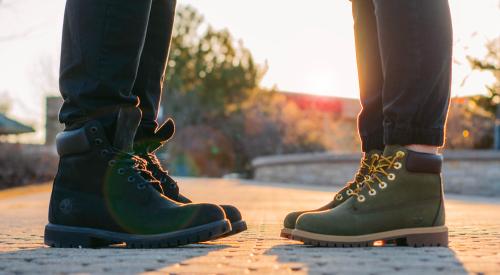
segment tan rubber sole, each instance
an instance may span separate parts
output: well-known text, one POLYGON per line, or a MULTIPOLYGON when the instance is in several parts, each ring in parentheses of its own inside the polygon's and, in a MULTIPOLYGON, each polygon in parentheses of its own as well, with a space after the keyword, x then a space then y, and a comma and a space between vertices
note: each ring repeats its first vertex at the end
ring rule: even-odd
POLYGON ((286 228, 282 228, 284 229, 281 229, 280 237, 286 238, 288 239, 292 239, 292 233, 293 229, 286 228))
POLYGON ((343 236, 319 234, 296 229, 292 231, 292 239, 304 242, 306 244, 316 246, 349 247, 374 246, 379 244, 380 240, 382 244, 387 243, 393 243, 397 245, 401 245, 417 247, 428 246, 437 246, 448 247, 448 228, 445 226, 434 227, 410 228, 387 231, 371 234, 352 236, 343 236))

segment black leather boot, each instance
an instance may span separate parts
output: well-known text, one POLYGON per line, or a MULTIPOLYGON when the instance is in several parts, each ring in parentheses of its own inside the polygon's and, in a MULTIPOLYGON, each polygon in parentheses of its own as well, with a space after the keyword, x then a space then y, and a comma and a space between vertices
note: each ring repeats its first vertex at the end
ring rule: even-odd
POLYGON ((214 239, 230 231, 231 226, 220 206, 209 204, 181 204, 167 198, 161 192, 160 183, 146 179, 143 175, 148 172, 141 168, 144 161, 131 153, 134 136, 140 120, 140 111, 135 108, 122 109, 118 117, 113 145, 108 142, 104 129, 98 121, 89 121, 80 128, 60 133, 57 137, 57 147, 60 158, 59 169, 54 182, 49 209, 49 223, 45 228, 45 244, 55 247, 97 247, 112 244, 123 243, 132 248, 172 247, 214 239))
MULTIPOLYGON (((186 204, 192 202, 191 200, 181 194, 180 194, 177 182, 169 175, 167 170, 163 168, 155 153, 158 149, 164 145, 168 140, 172 138, 175 132, 175 125, 173 119, 168 119, 164 124, 155 131, 151 131, 147 132, 140 128, 134 144, 134 151, 139 157, 147 161, 146 169, 160 182, 164 195, 177 202, 186 204)), ((232 230, 223 236, 223 237, 236 234, 246 230, 247 228, 246 222, 243 220, 240 211, 235 207, 231 205, 220 205, 224 210, 227 217, 231 223, 232 230)))

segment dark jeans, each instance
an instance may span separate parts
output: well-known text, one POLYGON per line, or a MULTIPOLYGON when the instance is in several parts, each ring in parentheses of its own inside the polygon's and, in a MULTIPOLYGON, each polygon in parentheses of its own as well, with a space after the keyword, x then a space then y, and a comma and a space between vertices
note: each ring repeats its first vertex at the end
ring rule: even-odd
POLYGON ((374 149, 383 149, 385 144, 397 144, 401 145, 418 144, 441 146, 444 142, 444 129, 450 97, 451 66, 452 58, 452 33, 450 12, 447 0, 352 0, 361 103, 363 108, 358 118, 359 131, 362 141, 362 148, 365 152, 374 149))
MULTIPOLYGON (((358 121, 364 151, 383 148, 385 144, 419 144, 442 145, 444 140, 444 127, 449 99, 451 63, 451 47, 452 41, 450 17, 447 0, 353 0, 353 8, 361 101, 363 108, 358 121)), ((118 108, 124 105, 138 105, 143 113, 142 127, 146 132, 155 130, 163 79, 172 31, 172 27, 176 0, 67 0, 65 16, 61 60, 60 88, 64 101, 59 120, 70 129, 89 119, 100 118, 111 133, 118 108)))
POLYGON ((112 137, 113 128, 119 106, 138 105, 143 115, 141 123, 142 128, 152 131, 157 127, 157 116, 171 37, 176 1, 168 0, 67 0, 64 21, 60 73, 60 89, 64 102, 59 116, 60 120, 68 128, 78 127, 82 123, 91 119, 100 119, 109 131, 108 136, 112 137))

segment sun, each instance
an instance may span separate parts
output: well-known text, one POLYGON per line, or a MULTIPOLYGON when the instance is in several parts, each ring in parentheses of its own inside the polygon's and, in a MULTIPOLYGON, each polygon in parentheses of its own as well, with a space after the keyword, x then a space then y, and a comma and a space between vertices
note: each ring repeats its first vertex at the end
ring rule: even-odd
POLYGON ((312 72, 308 74, 304 77, 304 84, 303 91, 314 95, 333 96, 340 97, 359 98, 357 84, 354 84, 355 81, 346 79, 342 79, 335 71, 329 70, 325 70, 318 72, 312 72))

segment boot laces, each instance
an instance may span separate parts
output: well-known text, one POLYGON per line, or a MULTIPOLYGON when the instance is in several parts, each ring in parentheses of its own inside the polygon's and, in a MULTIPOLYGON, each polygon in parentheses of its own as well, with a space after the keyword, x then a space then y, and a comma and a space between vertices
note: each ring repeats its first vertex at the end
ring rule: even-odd
POLYGON ((375 196, 377 194, 377 190, 373 186, 378 185, 379 189, 382 190, 386 188, 388 184, 387 184, 386 180, 390 181, 394 181, 396 179, 396 175, 394 173, 387 171, 390 169, 399 169, 403 166, 398 160, 402 158, 406 154, 402 151, 399 151, 393 155, 389 156, 380 156, 376 164, 372 168, 372 170, 370 174, 366 176, 364 181, 359 185, 363 185, 352 193, 352 195, 357 197, 357 201, 363 202, 366 200, 365 196, 359 193, 365 188, 369 189, 368 190, 368 194, 371 196, 375 196))
MULTIPOLYGON (((347 189, 346 192, 347 195, 350 196, 359 191, 362 187, 366 178, 372 171, 376 163, 380 156, 377 154, 372 154, 369 158, 363 157, 360 162, 360 165, 352 181, 348 182, 343 189, 347 189)), ((336 200, 343 200, 342 191, 336 194, 336 200)))
MULTIPOLYGON (((130 169, 139 176, 147 182, 148 182, 156 189, 161 192, 161 187, 160 183, 156 180, 146 166, 147 165, 147 161, 138 156, 121 150, 114 147, 110 152, 116 156, 118 156, 109 162, 110 166, 112 166, 115 164, 120 167, 124 166, 130 169)), ((117 170, 118 174, 124 175, 124 168, 118 168, 117 170)), ((131 182, 133 181, 133 177, 129 177, 127 181, 131 182)))
POLYGON ((144 161, 146 161, 146 168, 150 167, 152 171, 152 175, 159 180, 163 184, 170 183, 169 187, 170 189, 174 189, 178 188, 177 183, 175 180, 168 175, 168 171, 164 169, 159 159, 156 155, 155 153, 147 153, 147 156, 150 161, 151 165, 149 166, 148 167, 148 163, 145 159, 144 161))

